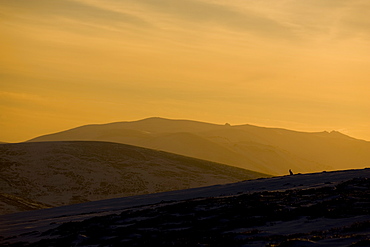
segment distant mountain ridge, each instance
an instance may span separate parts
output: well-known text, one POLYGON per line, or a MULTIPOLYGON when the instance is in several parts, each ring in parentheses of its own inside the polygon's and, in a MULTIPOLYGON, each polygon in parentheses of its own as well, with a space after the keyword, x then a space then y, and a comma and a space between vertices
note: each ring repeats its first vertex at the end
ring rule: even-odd
POLYGON ((78 142, 47 142, 4 144, 0 144, 0 214, 66 205, 90 201, 175 190, 229 183, 269 176, 267 175, 216 163, 159 151, 117 143, 77 141, 78 142))
POLYGON ((370 165, 370 142, 356 139, 335 131, 330 132, 319 132, 309 133, 276 128, 259 127, 251 125, 222 125, 186 120, 175 120, 160 118, 150 118, 137 121, 88 125, 48 135, 41 136, 28 141, 68 141, 73 140, 106 141, 121 143, 155 149, 235 166, 264 173, 280 175, 286 174, 289 169, 301 173, 340 169, 363 168, 370 165))

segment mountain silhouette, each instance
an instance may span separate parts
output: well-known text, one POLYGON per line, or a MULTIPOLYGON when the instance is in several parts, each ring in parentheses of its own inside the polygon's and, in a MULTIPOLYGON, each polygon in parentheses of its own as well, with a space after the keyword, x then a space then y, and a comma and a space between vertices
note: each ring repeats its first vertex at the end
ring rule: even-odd
POLYGON ((335 131, 331 132, 317 132, 309 133, 276 128, 268 128, 249 125, 238 125, 232 126, 228 124, 222 125, 186 120, 175 120, 160 118, 150 118, 137 121, 88 125, 48 135, 41 136, 30 140, 30 142, 83 140, 94 141, 108 141, 155 149, 226 164, 233 166, 265 173, 279 175, 287 174, 290 168, 296 173, 314 172, 328 170, 363 168, 370 163, 370 142, 356 139, 335 131))

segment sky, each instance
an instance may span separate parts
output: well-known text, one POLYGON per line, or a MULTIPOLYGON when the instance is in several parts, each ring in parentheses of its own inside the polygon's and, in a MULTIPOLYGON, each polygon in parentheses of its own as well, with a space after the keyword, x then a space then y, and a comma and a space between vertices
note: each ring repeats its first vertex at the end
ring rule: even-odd
POLYGON ((313 132, 335 130, 360 139, 370 140, 370 20, 368 16, 370 5, 369 0, 231 0, 54 0, 0 0, 0 142, 21 142, 40 135, 56 132, 87 124, 137 120, 155 116, 176 119, 188 119, 214 123, 249 124, 313 132))

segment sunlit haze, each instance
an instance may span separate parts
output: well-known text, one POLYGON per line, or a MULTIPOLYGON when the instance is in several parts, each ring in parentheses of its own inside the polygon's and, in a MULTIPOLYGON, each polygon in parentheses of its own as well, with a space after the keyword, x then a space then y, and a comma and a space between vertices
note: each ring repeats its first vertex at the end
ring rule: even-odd
POLYGON ((370 20, 369 16, 370 2, 366 0, 280 0, 180 0, 62 0, 20 0, 14 1, 0 0, 0 141, 16 142, 86 124, 136 120, 154 116, 176 119, 188 119, 214 123, 247 124, 278 127, 303 131, 314 131, 335 130, 360 139, 370 140, 370 20))

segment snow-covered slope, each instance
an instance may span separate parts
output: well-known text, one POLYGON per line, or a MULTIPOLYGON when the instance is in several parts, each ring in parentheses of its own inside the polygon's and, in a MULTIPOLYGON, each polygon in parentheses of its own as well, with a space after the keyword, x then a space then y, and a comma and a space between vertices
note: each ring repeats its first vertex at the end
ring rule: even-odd
POLYGON ((261 177, 266 177, 266 175, 220 164, 153 150, 115 143, 99 142, 45 142, 37 143, 0 144, 0 214, 59 206, 104 199, 182 189, 218 184, 223 184, 261 177))
POLYGON ((24 241, 24 247, 29 243, 36 242, 35 246, 188 246, 353 246, 370 246, 370 169, 363 169, 288 176, 245 181, 236 183, 184 190, 98 201, 61 207, 0 216, 0 244, 9 244, 24 241))
POLYGON ((186 120, 174 120, 159 118, 150 118, 138 121, 83 126, 73 129, 36 138, 30 141, 54 141, 77 140, 108 141, 128 144, 145 147, 212 161, 270 174, 282 175, 286 173, 288 169, 302 173, 342 169, 364 168, 370 164, 370 142, 355 139, 337 132, 328 132, 308 133, 272 128, 266 128, 249 125, 232 126, 228 125, 219 125, 186 120))

